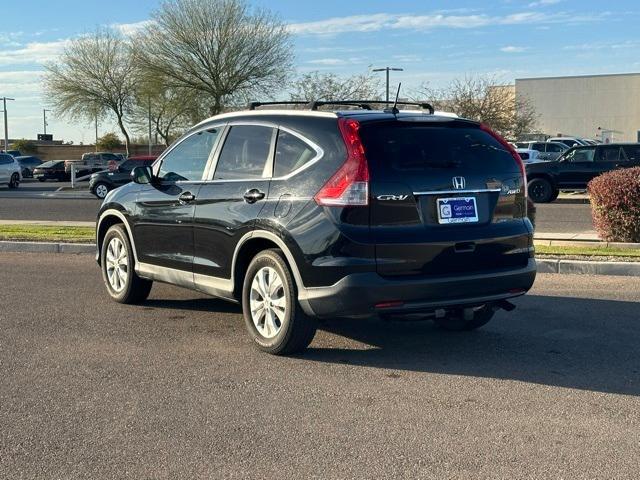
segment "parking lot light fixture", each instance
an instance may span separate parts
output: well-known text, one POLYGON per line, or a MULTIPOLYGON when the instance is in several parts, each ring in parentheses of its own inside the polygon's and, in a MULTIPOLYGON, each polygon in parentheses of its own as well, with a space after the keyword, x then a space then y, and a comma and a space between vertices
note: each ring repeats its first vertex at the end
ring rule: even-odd
POLYGON ((390 67, 387 66, 387 67, 375 69, 371 70, 374 72, 382 72, 382 71, 386 72, 386 100, 387 104, 389 104, 390 98, 390 89, 389 91, 390 86, 389 81, 390 83, 390 71, 404 71, 404 68, 390 67))
POLYGON ((16 100, 15 99, 6 97, 2 97, 3 101, 4 124, 4 150, 8 152, 8 129, 7 110, 7 106, 6 104, 7 100, 12 101, 16 100))

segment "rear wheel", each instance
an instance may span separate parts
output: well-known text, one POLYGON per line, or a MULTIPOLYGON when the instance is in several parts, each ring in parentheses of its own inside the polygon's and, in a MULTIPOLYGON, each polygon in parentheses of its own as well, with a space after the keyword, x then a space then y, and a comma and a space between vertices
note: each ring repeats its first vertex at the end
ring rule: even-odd
POLYGON ((531 199, 536 203, 547 203, 552 202, 555 190, 551 183, 547 180, 543 178, 535 178, 528 182, 528 192, 531 199))
POLYGON ((8 185, 9 188, 13 189, 18 188, 20 181, 20 177, 18 173, 13 173, 10 179, 10 181, 8 185))
POLYGON ((119 303, 130 304, 135 304, 146 300, 152 287, 152 281, 141 278, 135 273, 134 266, 135 261, 131 244, 124 228, 120 223, 109 228, 102 243, 101 254, 101 265, 103 280, 111 297, 119 303))
POLYGON ((434 319, 435 323, 441 328, 452 331, 465 331, 474 330, 481 327, 490 321, 493 317, 495 312, 491 305, 484 305, 475 309, 474 309, 472 318, 465 318, 464 312, 463 310, 455 311, 444 317, 434 319))
POLYGON ((242 295, 243 314, 248 332, 258 349, 268 353, 282 355, 300 352, 310 344, 316 332, 316 320, 306 315, 299 306, 297 299, 297 289, 290 270, 279 249, 271 249, 258 253, 251 262, 247 270, 244 281, 242 295))

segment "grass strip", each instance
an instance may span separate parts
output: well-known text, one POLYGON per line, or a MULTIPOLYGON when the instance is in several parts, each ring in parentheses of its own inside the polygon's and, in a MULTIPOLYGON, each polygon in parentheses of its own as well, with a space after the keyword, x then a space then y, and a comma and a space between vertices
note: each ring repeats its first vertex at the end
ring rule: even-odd
POLYGON ((630 249, 607 247, 601 247, 587 246, 583 247, 577 246, 552 246, 536 245, 535 248, 537 254, 546 255, 561 255, 584 256, 597 256, 620 257, 640 257, 640 249, 630 249))
POLYGON ((59 226, 23 225, 0 225, 0 240, 9 241, 29 241, 52 242, 79 243, 91 243, 95 242, 95 230, 93 227, 59 226))

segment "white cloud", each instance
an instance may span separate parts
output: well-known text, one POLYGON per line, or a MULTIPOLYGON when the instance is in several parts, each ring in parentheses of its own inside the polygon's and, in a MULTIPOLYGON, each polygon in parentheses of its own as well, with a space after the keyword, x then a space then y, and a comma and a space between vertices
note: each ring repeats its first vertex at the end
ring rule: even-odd
POLYGON ((70 40, 65 39, 61 40, 48 42, 31 42, 16 48, 6 48, 0 51, 0 66, 5 65, 25 65, 42 64, 52 60, 61 53, 70 40))
POLYGON ((522 12, 503 16, 491 16, 484 14, 456 15, 439 14, 419 15, 396 14, 386 13, 340 17, 335 17, 323 20, 301 23, 293 23, 289 25, 289 29, 292 33, 300 35, 332 35, 350 32, 371 32, 390 29, 403 30, 423 31, 438 28, 467 29, 491 26, 528 24, 529 25, 568 22, 572 24, 595 21, 602 18, 609 13, 603 12, 597 15, 585 14, 576 15, 563 12, 551 14, 546 14, 539 12, 522 12))
POLYGON ((139 22, 129 23, 116 23, 109 26, 122 34, 126 36, 130 36, 134 35, 142 30, 149 25, 153 23, 153 20, 144 20, 139 22))
POLYGON ((563 0, 539 0, 537 1, 532 2, 527 5, 531 8, 548 6, 550 5, 554 5, 559 3, 563 0))
POLYGON ((323 59, 319 59, 311 60, 305 63, 311 64, 327 66, 331 66, 342 65, 346 64, 346 60, 342 59, 334 58, 321 58, 323 59))
POLYGON ((507 53, 520 53, 525 51, 527 49, 524 47, 513 46, 509 45, 511 46, 507 46, 500 48, 500 51, 507 53))

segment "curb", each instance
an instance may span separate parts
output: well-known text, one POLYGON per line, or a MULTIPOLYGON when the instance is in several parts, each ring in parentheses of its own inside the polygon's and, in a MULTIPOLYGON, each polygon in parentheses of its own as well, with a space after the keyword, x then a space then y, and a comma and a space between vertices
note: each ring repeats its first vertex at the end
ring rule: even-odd
MULTIPOLYGON (((613 262, 553 259, 536 259, 538 273, 571 274, 607 275, 618 276, 640 276, 640 262, 613 262)), ((54 253, 77 254, 93 254, 96 250, 96 244, 58 243, 0 241, 0 252, 25 253, 54 253)))
POLYGON ((96 252, 96 244, 61 243, 37 242, 0 241, 0 252, 27 253, 66 253, 71 254, 94 253, 96 252))
POLYGON ((572 260, 548 259, 536 259, 538 273, 575 274, 601 275, 624 276, 640 276, 640 262, 615 262, 572 260))
POLYGON ((640 249, 640 243, 632 243, 610 242, 586 240, 564 240, 556 239, 534 238, 534 245, 549 246, 583 247, 602 248, 634 249, 640 249))

